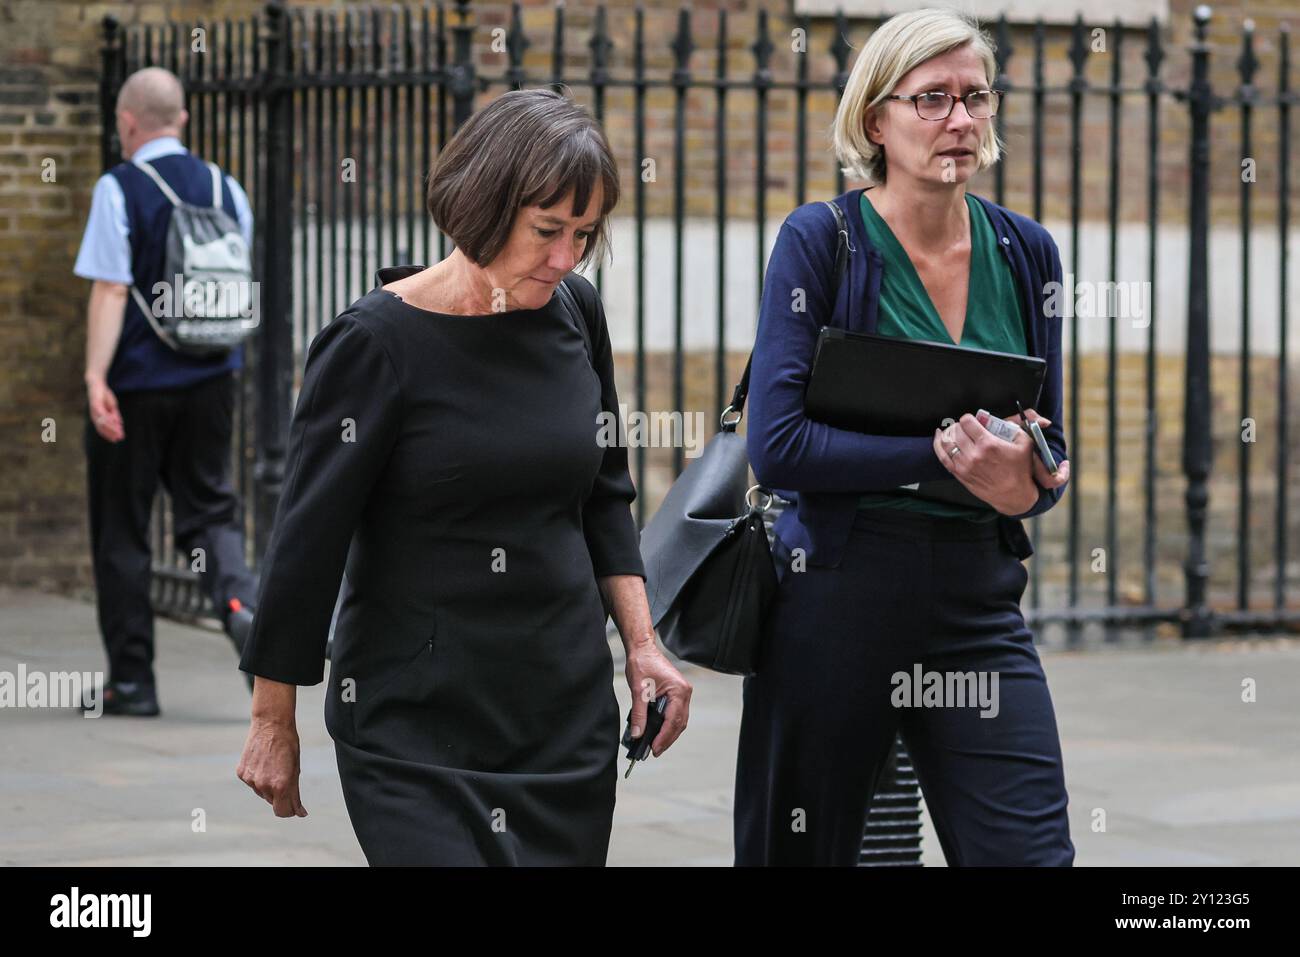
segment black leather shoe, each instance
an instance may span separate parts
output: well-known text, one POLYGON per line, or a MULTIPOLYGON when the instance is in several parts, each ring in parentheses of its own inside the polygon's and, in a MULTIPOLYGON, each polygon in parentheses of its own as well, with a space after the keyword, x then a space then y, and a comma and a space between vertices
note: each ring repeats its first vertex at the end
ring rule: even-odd
MULTIPOLYGON (((100 706, 104 715, 138 716, 156 716, 160 714, 155 687, 136 683, 119 682, 106 684, 101 695, 100 706)), ((81 708, 83 712, 95 710, 83 701, 81 708)))

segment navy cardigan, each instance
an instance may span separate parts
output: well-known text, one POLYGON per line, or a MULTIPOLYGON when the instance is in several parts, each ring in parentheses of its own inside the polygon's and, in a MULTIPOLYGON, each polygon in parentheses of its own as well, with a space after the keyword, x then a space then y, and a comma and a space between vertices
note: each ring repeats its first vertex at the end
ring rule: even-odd
MULTIPOLYGON (((747 448, 757 481, 797 504, 780 515, 774 530, 789 548, 802 548, 809 564, 838 567, 862 492, 888 491, 906 483, 951 477, 934 453, 932 437, 891 437, 862 434, 810 420, 804 414, 803 400, 820 326, 827 325, 860 332, 876 332, 883 256, 868 240, 860 208, 862 188, 835 197, 848 222, 851 246, 843 285, 837 296, 831 286, 837 230, 833 214, 821 201, 802 205, 789 214, 779 231, 765 275, 750 383, 747 448)), ((1063 281, 1059 250, 1047 230, 1036 222, 979 196, 1019 285, 1027 309, 1026 341, 1030 354, 1046 359, 1046 375, 1036 411, 1052 420, 1044 435, 1057 461, 1067 459, 1062 417, 1062 387, 1060 291, 1053 300, 1049 283, 1063 281)), ((1035 506, 1018 516, 998 516, 1001 531, 1014 552, 1024 559, 1033 551, 1020 519, 1042 513, 1058 502, 1065 487, 1041 491, 1035 506)))

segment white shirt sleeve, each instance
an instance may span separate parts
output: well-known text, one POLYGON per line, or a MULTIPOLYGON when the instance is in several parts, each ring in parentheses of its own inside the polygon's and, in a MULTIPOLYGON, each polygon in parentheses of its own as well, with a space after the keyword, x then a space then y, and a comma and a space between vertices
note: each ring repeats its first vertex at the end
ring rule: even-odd
POLYGON ((230 175, 226 173, 225 178, 231 193, 236 210, 239 227, 251 253, 253 246, 253 218, 250 205, 245 193, 239 183, 230 175))
POLYGON ((88 220, 74 268, 74 274, 82 278, 115 282, 130 285, 133 281, 131 269, 130 229, 124 195, 118 182, 112 175, 103 174, 95 185, 88 220))

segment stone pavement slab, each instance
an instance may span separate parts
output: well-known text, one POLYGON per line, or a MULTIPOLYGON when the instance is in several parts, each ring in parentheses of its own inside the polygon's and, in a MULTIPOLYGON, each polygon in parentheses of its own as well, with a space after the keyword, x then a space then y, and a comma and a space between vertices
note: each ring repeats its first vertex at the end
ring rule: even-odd
MULTIPOLYGON (((0 864, 180 865, 365 865, 351 829, 322 715, 324 684, 299 690, 299 727, 303 748, 302 794, 309 817, 280 819, 233 774, 247 729, 249 697, 230 645, 221 633, 158 619, 159 719, 85 718, 68 709, 0 709, 0 864), (195 831, 196 814, 207 830, 195 831)), ((1186 647, 1172 641, 1135 649, 1041 652, 1061 729, 1077 865, 1300 864, 1300 642, 1290 637, 1217 641, 1186 647), (1242 680, 1256 681, 1258 702, 1242 703, 1242 680), (1105 831, 1093 830, 1100 811, 1105 813, 1105 831)), ((643 762, 619 788, 609 859, 610 865, 731 865, 731 811, 741 680, 687 667, 694 689, 689 730, 664 757, 643 762)), ((92 604, 35 592, 0 591, 0 672, 104 669, 92 604)), ((928 815, 924 817, 924 864, 945 864, 928 815)), ((630 698, 622 677, 621 647, 614 643, 616 691, 624 715, 630 698)))

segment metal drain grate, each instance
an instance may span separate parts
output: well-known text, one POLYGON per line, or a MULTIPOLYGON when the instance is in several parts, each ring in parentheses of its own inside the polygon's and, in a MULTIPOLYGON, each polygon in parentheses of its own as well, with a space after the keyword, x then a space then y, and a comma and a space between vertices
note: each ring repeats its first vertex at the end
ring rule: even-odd
POLYGON ((864 867, 921 866, 921 816, 919 783, 901 738, 897 736, 873 796, 864 835, 858 865, 864 867))

